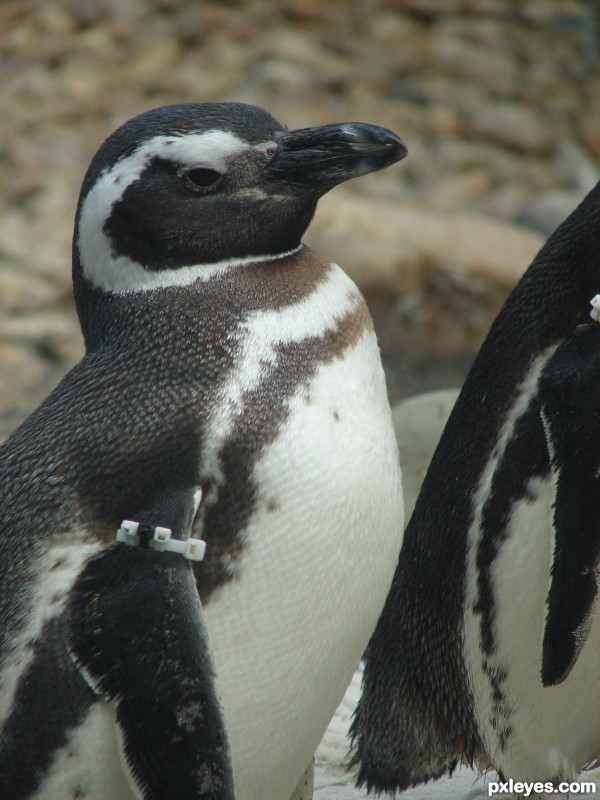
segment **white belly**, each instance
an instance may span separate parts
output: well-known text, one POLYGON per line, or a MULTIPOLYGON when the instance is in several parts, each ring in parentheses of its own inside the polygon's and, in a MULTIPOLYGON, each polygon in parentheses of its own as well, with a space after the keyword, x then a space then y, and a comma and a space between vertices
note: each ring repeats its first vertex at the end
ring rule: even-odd
POLYGON ((256 465, 255 476, 264 492, 246 531, 247 542, 239 565, 240 577, 217 592, 205 608, 206 618, 231 744, 237 800, 286 800, 309 762, 351 678, 384 603, 397 560, 403 527, 402 495, 397 450, 376 342, 373 333, 369 332, 341 358, 320 367, 303 397, 293 398, 285 430, 256 465))
POLYGON ((597 613, 588 638, 571 673, 562 684, 544 688, 541 681, 542 644, 554 546, 553 511, 555 488, 553 479, 530 479, 528 495, 516 502, 511 510, 507 534, 491 566, 491 588, 494 599, 493 635, 496 649, 488 658, 487 675, 481 650, 480 616, 472 610, 477 594, 478 573, 475 562, 483 510, 492 490, 494 474, 518 420, 537 391, 538 379, 545 364, 554 351, 554 345, 534 360, 516 395, 516 399, 503 424, 498 440, 474 497, 474 520, 469 536, 464 648, 475 704, 474 710, 478 729, 491 763, 507 777, 527 781, 544 781, 573 778, 591 760, 600 754, 600 693, 597 688, 600 672, 600 618, 597 613), (503 696, 500 700, 489 679, 490 666, 496 676, 502 676, 497 687, 503 696), (508 733, 504 743, 497 732, 503 726, 508 733))
POLYGON ((122 748, 117 738, 114 705, 98 701, 90 710, 80 725, 68 733, 66 744, 55 752, 51 768, 33 796, 37 800, 68 800, 79 797, 89 800, 140 800, 141 795, 134 787, 127 775, 122 748))
POLYGON ((493 565, 494 594, 496 602, 495 638, 498 647, 493 662, 507 672, 503 687, 510 710, 510 725, 513 731, 504 749, 488 724, 493 705, 490 687, 481 671, 481 661, 470 647, 470 665, 476 691, 480 699, 476 706, 479 727, 492 761, 507 777, 528 781, 574 778, 586 764, 600 754, 600 616, 596 614, 589 637, 571 673, 562 684, 544 688, 541 682, 541 655, 554 540, 552 521, 553 516, 554 483, 550 480, 533 484, 539 497, 534 501, 522 500, 515 506, 511 520, 511 532, 493 565))

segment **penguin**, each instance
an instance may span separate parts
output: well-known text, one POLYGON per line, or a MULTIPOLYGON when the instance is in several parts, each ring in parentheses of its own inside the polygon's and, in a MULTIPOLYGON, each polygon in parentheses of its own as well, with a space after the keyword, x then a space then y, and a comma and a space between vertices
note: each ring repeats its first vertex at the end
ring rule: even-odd
POLYGON ((503 780, 556 783, 571 780, 600 757, 600 616, 596 608, 600 555, 600 324, 589 319, 589 303, 600 287, 600 183, 550 237, 507 300, 483 344, 462 389, 434 455, 407 529, 390 593, 368 649, 361 696, 352 725, 353 757, 359 783, 377 791, 402 790, 451 772, 460 761, 498 772, 503 780))
POLYGON ((320 197, 343 181, 392 165, 407 155, 404 143, 390 130, 361 122, 288 130, 264 110, 239 102, 172 105, 149 111, 123 124, 97 151, 84 178, 76 213, 73 247, 73 292, 86 348, 85 357, 0 448, 0 795, 8 800, 193 800, 310 800, 313 754, 374 628, 393 576, 403 532, 401 474, 377 340, 364 299, 343 270, 301 242, 320 197))

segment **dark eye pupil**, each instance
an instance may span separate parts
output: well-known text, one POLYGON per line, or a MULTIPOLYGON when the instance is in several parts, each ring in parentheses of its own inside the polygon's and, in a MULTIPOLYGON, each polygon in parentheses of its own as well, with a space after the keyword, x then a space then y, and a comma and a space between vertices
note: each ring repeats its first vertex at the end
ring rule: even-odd
POLYGON ((208 187, 216 183, 220 179, 221 175, 219 172, 208 168, 197 168, 188 172, 187 175, 188 179, 195 185, 201 187, 208 187))

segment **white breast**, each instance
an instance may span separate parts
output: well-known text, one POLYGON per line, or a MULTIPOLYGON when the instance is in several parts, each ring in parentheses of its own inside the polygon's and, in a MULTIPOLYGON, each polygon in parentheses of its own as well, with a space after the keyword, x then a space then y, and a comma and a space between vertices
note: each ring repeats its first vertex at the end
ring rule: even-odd
MULTIPOLYGON (((382 367, 374 334, 367 330, 359 341, 340 358, 321 365, 306 391, 292 398, 286 427, 255 467, 255 477, 263 493, 245 534, 247 542, 239 567, 239 578, 218 591, 206 608, 206 618, 229 730, 237 800, 282 800, 288 797, 308 764, 350 680, 382 608, 396 564, 403 526, 403 515, 399 463, 382 367)), ((337 305, 351 302, 356 290, 343 273, 336 271, 337 305)), ((269 326, 269 330, 292 335, 286 328, 269 326)), ((305 324, 317 326, 316 318, 305 324)))
POLYGON ((494 567, 498 616, 497 635, 499 655, 508 666, 507 698, 513 710, 510 723, 516 734, 509 739, 507 751, 499 756, 499 764, 507 764, 506 773, 527 780, 548 780, 554 777, 570 780, 575 778, 584 765, 600 755, 600 693, 598 686, 600 671, 600 619, 597 612, 589 636, 571 673, 562 684, 544 688, 540 678, 542 645, 554 541, 552 524, 555 480, 547 480, 534 487, 537 498, 532 501, 521 500, 513 509, 510 537, 494 567))
POLYGON ((34 796, 38 800, 63 800, 80 796, 88 800, 141 800, 142 796, 129 777, 122 746, 116 733, 114 704, 99 702, 92 706, 82 723, 76 728, 68 732, 66 743, 55 752, 51 768, 34 796))
POLYGON ((531 479, 526 496, 515 503, 510 511, 507 535, 490 570, 494 600, 494 630, 495 652, 487 658, 490 667, 505 676, 501 686, 504 697, 502 704, 511 733, 503 745, 492 721, 498 721, 498 707, 493 689, 483 667, 480 637, 480 616, 472 611, 477 595, 476 551, 481 535, 481 521, 484 505, 490 495, 493 475, 501 460, 516 423, 537 390, 537 383, 544 365, 555 349, 551 348, 534 361, 501 430, 497 446, 491 456, 474 499, 474 520, 470 531, 465 614, 465 654, 475 699, 475 716, 485 749, 492 763, 508 777, 524 781, 569 780, 600 753, 600 693, 597 688, 600 671, 600 618, 597 613, 589 637, 571 673, 562 684, 544 688, 541 681, 542 644, 554 546, 553 511, 555 479, 531 479))

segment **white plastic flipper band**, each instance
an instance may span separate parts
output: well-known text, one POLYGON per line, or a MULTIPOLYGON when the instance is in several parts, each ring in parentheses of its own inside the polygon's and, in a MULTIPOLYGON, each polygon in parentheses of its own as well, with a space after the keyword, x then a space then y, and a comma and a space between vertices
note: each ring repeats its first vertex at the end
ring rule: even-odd
MULTIPOLYGON (((203 561, 206 547, 206 541, 191 537, 186 541, 173 539, 171 529, 162 527, 154 527, 153 536, 149 539, 148 546, 160 552, 165 551, 179 553, 185 558, 192 561, 203 561)), ((141 539, 137 532, 141 523, 124 519, 117 532, 116 541, 133 546, 139 545, 141 539)))
POLYGON ((590 302, 592 307, 590 314, 591 318, 596 322, 600 322, 600 294, 596 294, 590 302))

